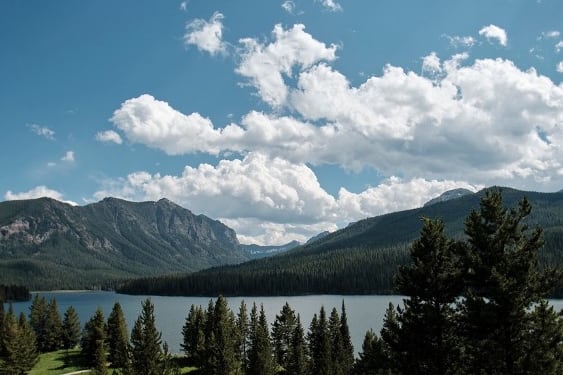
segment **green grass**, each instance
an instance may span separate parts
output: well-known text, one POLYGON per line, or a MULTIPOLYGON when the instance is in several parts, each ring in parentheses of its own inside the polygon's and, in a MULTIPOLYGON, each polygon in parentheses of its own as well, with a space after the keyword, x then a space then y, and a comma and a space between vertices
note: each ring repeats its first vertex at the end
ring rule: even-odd
POLYGON ((86 369, 85 367, 80 364, 80 349, 74 349, 69 351, 63 350, 41 354, 38 362, 29 373, 31 375, 59 375, 86 369))

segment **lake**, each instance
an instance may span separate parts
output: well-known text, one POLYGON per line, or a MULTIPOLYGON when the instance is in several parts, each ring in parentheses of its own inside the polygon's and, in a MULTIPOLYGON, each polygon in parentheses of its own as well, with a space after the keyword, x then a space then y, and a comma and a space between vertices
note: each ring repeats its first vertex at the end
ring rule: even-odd
MULTIPOLYGON (((385 311, 390 301, 396 305, 402 302, 403 296, 377 295, 346 296, 332 295, 311 295, 309 296, 277 297, 231 297, 227 299, 229 306, 236 314, 241 301, 245 300, 249 312, 254 301, 258 307, 263 304, 270 326, 286 301, 301 317, 301 321, 306 333, 314 314, 319 312, 321 305, 325 307, 328 316, 334 306, 340 312, 341 303, 344 299, 353 346, 356 353, 360 351, 365 332, 371 328, 378 333, 381 328, 385 311)), ((128 326, 129 333, 141 310, 141 304, 148 296, 136 296, 117 294, 113 292, 93 291, 69 292, 38 292, 47 299, 56 298, 62 316, 67 308, 72 305, 77 311, 82 325, 93 315, 98 307, 102 308, 106 320, 115 302, 119 302, 123 308, 128 326)), ((181 330, 191 304, 203 306, 206 310, 210 297, 179 297, 149 296, 155 308, 155 312, 157 327, 162 333, 162 339, 167 342, 172 352, 177 353, 181 351, 180 344, 182 340, 181 330)), ((28 315, 31 302, 13 303, 14 311, 18 314, 22 311, 28 315)), ((563 300, 550 300, 551 304, 558 310, 563 309, 563 300)))

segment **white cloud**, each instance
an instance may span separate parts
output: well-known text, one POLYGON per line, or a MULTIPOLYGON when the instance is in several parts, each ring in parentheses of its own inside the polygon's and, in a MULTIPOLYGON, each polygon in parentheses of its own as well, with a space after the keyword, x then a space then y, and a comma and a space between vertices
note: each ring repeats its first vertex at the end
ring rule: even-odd
POLYGON ((66 163, 71 163, 75 161, 75 158, 74 151, 67 151, 63 157, 62 156, 61 161, 68 162, 66 163))
POLYGON ((66 203, 73 205, 77 205, 78 204, 72 201, 67 201, 63 199, 63 194, 55 190, 47 188, 46 186, 41 185, 34 188, 26 192, 14 193, 10 190, 5 193, 4 198, 6 200, 17 200, 34 199, 43 197, 47 197, 66 203))
POLYGON ((324 8, 332 12, 336 12, 341 11, 343 10, 341 5, 335 1, 333 0, 320 0, 324 8))
POLYGON ((268 45, 263 44, 252 38, 241 39, 240 42, 243 46, 241 53, 242 60, 236 71, 241 75, 250 79, 250 83, 256 88, 263 101, 275 107, 282 106, 286 101, 288 90, 283 76, 292 77, 292 68, 297 67, 303 70, 322 60, 331 61, 335 59, 336 46, 332 45, 328 47, 323 43, 316 40, 309 34, 305 32, 305 26, 301 24, 294 25, 291 29, 285 30, 279 24, 274 27, 273 33, 274 41, 268 45))
POLYGON ((118 144, 122 144, 122 140, 120 135, 116 132, 112 130, 106 130, 108 131, 99 132, 96 134, 95 139, 101 142, 112 142, 118 144))
POLYGON ((227 45, 222 40, 223 26, 222 21, 224 18, 223 13, 215 12, 211 17, 209 21, 202 19, 197 19, 193 20, 186 25, 186 33, 184 36, 184 41, 186 45, 195 45, 199 50, 208 52, 212 55, 227 53, 227 45))
POLYGON ((293 14, 293 13, 295 9, 295 4, 294 2, 290 0, 287 0, 283 2, 281 6, 285 11, 291 14, 293 14))
POLYGON ((203 164, 195 168, 187 166, 180 176, 154 174, 139 171, 119 180, 107 181, 104 188, 94 195, 98 200, 106 196, 115 196, 135 200, 155 200, 166 197, 194 211, 221 220, 235 229, 244 243, 281 244, 294 239, 302 241, 324 230, 336 230, 336 222, 342 225, 367 217, 420 206, 427 201, 447 190, 460 187, 475 190, 479 187, 457 181, 429 181, 422 179, 403 180, 393 177, 358 194, 352 193, 342 188, 337 199, 327 193, 320 185, 313 171, 304 164, 294 164, 280 158, 271 158, 259 153, 252 153, 240 160, 222 160, 215 166, 203 164))
POLYGON ((557 38, 560 36, 560 32, 557 30, 549 30, 551 31, 542 32, 540 38, 540 39, 547 38, 557 38))
POLYGON ((495 25, 490 25, 486 26, 479 30, 479 35, 484 36, 489 40, 496 39, 498 43, 502 45, 502 46, 506 46, 508 41, 507 35, 505 30, 495 25))
POLYGON ((448 40, 451 46, 455 48, 468 48, 473 46, 476 42, 474 38, 470 36, 453 36, 445 35, 445 36, 448 40))
POLYGON ((35 124, 27 124, 26 126, 34 133, 38 135, 46 138, 50 140, 54 140, 55 131, 52 130, 47 127, 45 127, 35 124))
POLYGON ((441 63, 439 58, 435 52, 431 52, 431 54, 426 56, 422 58, 423 62, 422 63, 422 68, 423 72, 427 72, 431 74, 433 74, 440 73, 442 70, 441 63))
POLYGON ((187 11, 187 7, 188 3, 187 1, 182 1, 180 4, 180 10, 185 11, 187 11))
POLYGON ((556 70, 558 71, 556 72, 563 73, 563 61, 560 61, 557 65, 556 70))
POLYGON ((563 41, 560 41, 555 45, 555 49, 558 54, 563 48, 563 41))

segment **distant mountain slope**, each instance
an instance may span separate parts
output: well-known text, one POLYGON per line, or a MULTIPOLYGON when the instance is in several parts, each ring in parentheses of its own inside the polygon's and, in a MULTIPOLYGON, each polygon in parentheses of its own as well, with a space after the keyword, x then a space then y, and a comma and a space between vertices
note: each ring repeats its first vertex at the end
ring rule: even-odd
POLYGON ((173 272, 188 272, 222 264, 241 262, 250 259, 240 248, 235 232, 220 222, 191 212, 165 199, 155 202, 135 203, 113 198, 109 198, 83 207, 73 206, 49 198, 0 202, 0 283, 18 283, 34 288, 79 288, 101 286, 108 280, 137 276, 155 275, 173 272))
POLYGON ((253 244, 243 244, 239 245, 242 250, 246 252, 250 259, 257 259, 267 257, 285 252, 290 250, 302 244, 295 240, 294 240, 282 245, 274 245, 268 246, 253 244))
MULTIPOLYGON (((472 209, 478 209, 480 198, 485 194, 485 190, 477 193, 415 209, 388 214, 363 220, 315 241, 274 257, 252 261, 234 266, 217 267, 187 275, 137 280, 121 287, 121 292, 184 295, 250 295, 328 293, 354 294, 391 292, 393 276, 398 266, 408 262, 408 246, 419 234, 422 217, 443 218, 449 236, 462 238, 465 219, 472 209)), ((520 199, 526 195, 534 208, 527 222, 532 226, 539 225, 544 229, 545 246, 541 254, 541 262, 563 266, 563 192, 553 193, 525 192, 503 187, 504 204, 508 207, 515 207, 520 199)))
POLYGON ((443 193, 439 196, 430 200, 424 204, 424 206, 428 206, 436 203, 448 201, 450 200, 459 198, 466 195, 474 194, 473 192, 467 189, 461 188, 457 188, 459 189, 455 189, 447 191, 443 193))

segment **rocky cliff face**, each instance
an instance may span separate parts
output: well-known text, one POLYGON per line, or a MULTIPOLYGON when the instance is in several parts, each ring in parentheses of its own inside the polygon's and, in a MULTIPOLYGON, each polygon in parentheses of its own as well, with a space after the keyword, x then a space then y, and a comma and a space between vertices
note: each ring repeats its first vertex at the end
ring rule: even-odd
MULTIPOLYGON (((27 272, 31 279, 44 278, 78 279, 90 276, 98 281, 110 274, 112 278, 162 274, 170 272, 186 272, 223 264, 237 263, 248 259, 248 255, 239 249, 239 244, 234 230, 217 221, 202 215, 197 215, 165 199, 155 202, 130 202, 109 197, 99 202, 82 207, 70 205, 46 198, 31 200, 0 202, 0 275, 0 281, 13 282, 27 272)), ((52 280, 48 284, 58 284, 52 280)))

